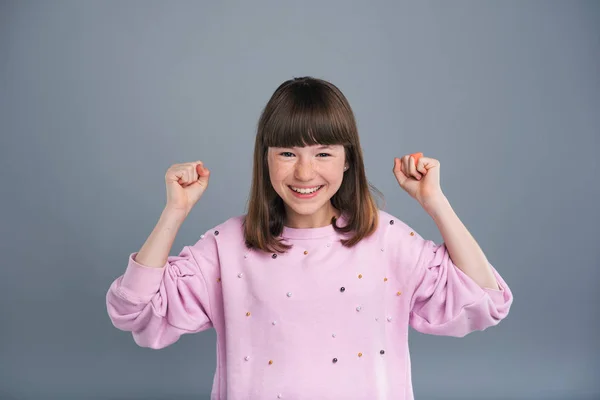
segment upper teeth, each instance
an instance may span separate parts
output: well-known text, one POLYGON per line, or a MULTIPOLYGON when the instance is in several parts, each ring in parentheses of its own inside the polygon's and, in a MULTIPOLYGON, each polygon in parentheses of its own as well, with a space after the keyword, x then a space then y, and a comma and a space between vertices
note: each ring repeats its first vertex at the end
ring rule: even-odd
POLYGON ((291 187, 294 191, 305 194, 312 193, 319 189, 322 186, 316 186, 318 187, 310 188, 305 188, 307 189, 291 187))

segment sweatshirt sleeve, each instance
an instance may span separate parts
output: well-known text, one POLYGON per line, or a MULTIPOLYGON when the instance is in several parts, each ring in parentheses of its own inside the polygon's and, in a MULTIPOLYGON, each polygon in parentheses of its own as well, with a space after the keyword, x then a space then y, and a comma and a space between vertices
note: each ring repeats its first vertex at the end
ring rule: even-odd
POLYGON ((114 326, 120 330, 132 332, 134 340, 139 346, 157 349, 166 347, 177 341, 182 334, 201 332, 212 327, 211 305, 215 302, 215 291, 210 284, 218 274, 218 260, 216 244, 212 235, 206 235, 206 239, 202 239, 194 246, 185 246, 177 256, 169 256, 164 266, 160 268, 144 266, 136 261, 137 252, 130 254, 125 272, 112 282, 106 296, 106 303, 108 314, 114 326))
POLYGON ((415 282, 415 287, 411 301, 411 309, 409 323, 417 331, 428 334, 461 337, 476 330, 483 330, 500 322, 508 313, 513 300, 512 294, 507 284, 491 264, 489 264, 499 284, 499 289, 482 288, 452 262, 445 243, 438 245, 432 241, 420 238, 416 240, 420 247, 419 260, 414 274, 415 282))

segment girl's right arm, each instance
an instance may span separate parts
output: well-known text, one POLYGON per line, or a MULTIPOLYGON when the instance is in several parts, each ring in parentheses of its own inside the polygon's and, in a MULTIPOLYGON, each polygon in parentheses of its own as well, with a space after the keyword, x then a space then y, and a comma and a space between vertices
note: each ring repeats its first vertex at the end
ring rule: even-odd
POLYGON ((208 171, 204 169, 200 163, 175 164, 166 172, 168 202, 156 226, 138 253, 130 254, 125 273, 113 281, 106 295, 107 311, 114 326, 125 331, 131 331, 137 344, 144 347, 159 348, 165 347, 175 342, 182 334, 202 331, 212 327, 210 308, 211 298, 207 281, 218 275, 218 261, 215 241, 209 234, 206 239, 198 241, 195 246, 185 246, 177 256, 168 256, 178 231, 193 206, 199 199, 208 183, 208 171))

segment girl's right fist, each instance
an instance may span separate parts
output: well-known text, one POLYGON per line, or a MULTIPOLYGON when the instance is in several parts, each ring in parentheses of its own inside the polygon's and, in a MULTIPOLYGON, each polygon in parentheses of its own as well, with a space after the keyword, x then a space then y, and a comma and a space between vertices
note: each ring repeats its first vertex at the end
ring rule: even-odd
POLYGON ((175 164, 168 168, 165 176, 167 196, 167 207, 174 210, 183 211, 187 215, 191 210, 207 188, 209 181, 210 171, 204 167, 201 161, 187 163, 175 164))

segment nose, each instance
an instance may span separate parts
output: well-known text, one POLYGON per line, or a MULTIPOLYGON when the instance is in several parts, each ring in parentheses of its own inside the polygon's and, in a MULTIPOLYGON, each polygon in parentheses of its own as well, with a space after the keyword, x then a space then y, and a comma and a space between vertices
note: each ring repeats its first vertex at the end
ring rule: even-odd
POLYGON ((306 160, 304 161, 300 160, 296 163, 295 170, 295 178, 301 181, 309 181, 313 179, 315 172, 311 160, 306 160))

